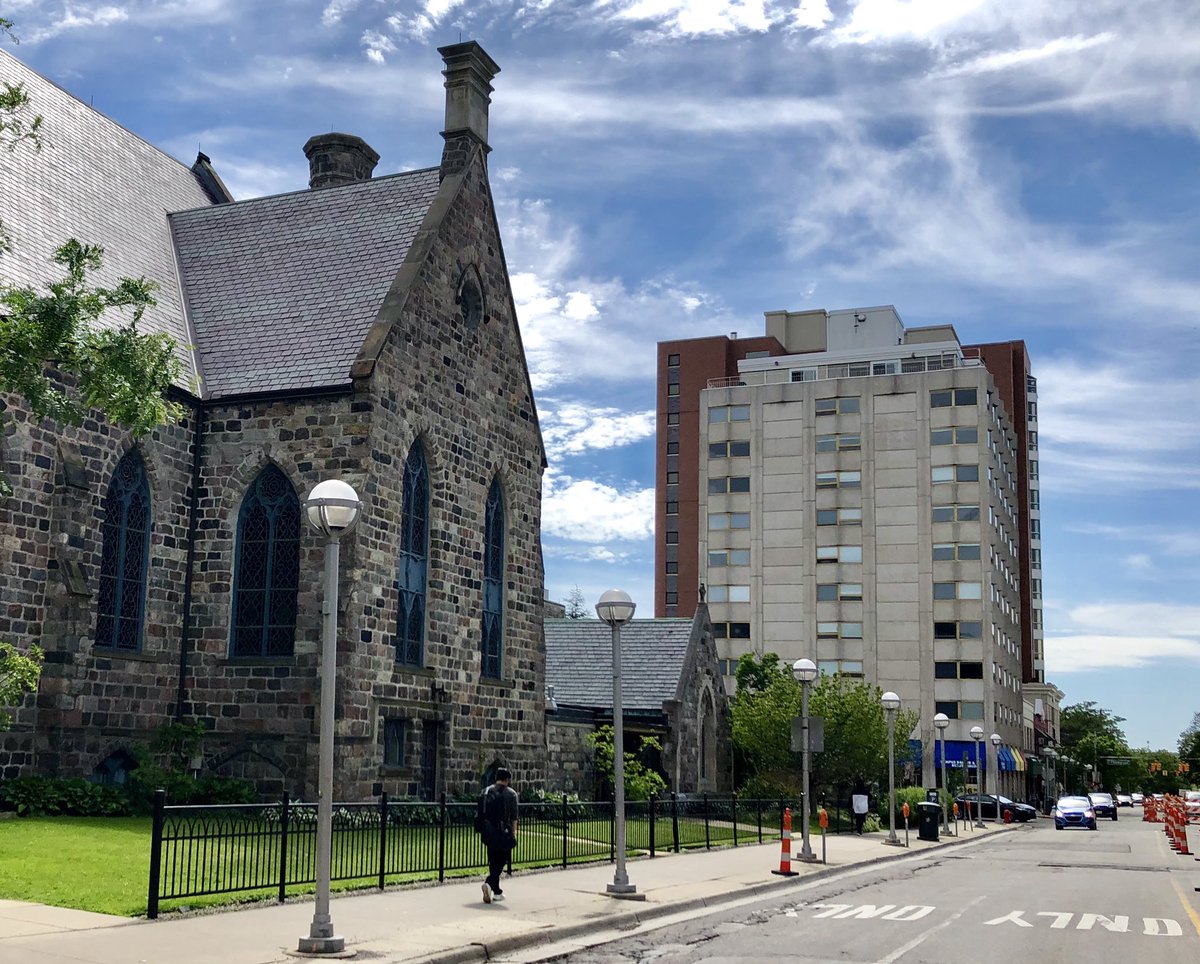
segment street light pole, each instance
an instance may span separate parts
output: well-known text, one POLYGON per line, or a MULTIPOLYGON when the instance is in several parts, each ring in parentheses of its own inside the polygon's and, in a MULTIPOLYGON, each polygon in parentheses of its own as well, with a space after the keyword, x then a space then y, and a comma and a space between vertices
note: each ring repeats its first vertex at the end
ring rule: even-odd
POLYGON ((984 762, 980 749, 983 736, 983 729, 977 725, 971 728, 970 735, 975 744, 975 751, 977 770, 976 819, 975 826, 983 829, 982 809, 985 777, 984 762))
POLYGON ((941 741, 941 771, 942 793, 941 797, 942 805, 943 827, 944 832, 949 833, 947 806, 949 795, 949 790, 946 775, 946 755, 945 732, 949 724, 949 717, 943 713, 937 713, 934 717, 933 722, 941 741))
POLYGON ((996 733, 992 733, 990 737, 991 742, 996 751, 996 766, 993 773, 993 783, 996 799, 995 823, 1001 823, 1000 788, 1000 764, 999 749, 1002 739, 1000 735, 996 733))
POLYGON ((817 667, 811 659, 802 658, 795 661, 792 668, 793 676, 801 685, 802 715, 802 797, 801 806, 802 846, 798 859, 805 861, 816 861, 810 845, 810 735, 808 702, 810 685, 818 675, 817 667))
POLYGON ((335 700, 336 684, 337 605, 340 552, 340 538, 352 530, 358 521, 361 503, 352 486, 338 480, 325 480, 313 488, 304 504, 309 523, 327 538, 325 559, 323 606, 323 634, 320 673, 319 760, 318 773, 318 809, 316 833, 316 903, 308 937, 299 938, 298 953, 316 956, 344 953, 345 939, 335 935, 330 912, 330 891, 335 700))
POLYGON ((613 882, 607 884, 606 893, 614 898, 644 900, 646 895, 638 893, 635 885, 630 884, 626 870, 626 835, 624 777, 623 709, 622 694, 620 632, 622 626, 632 619, 636 606, 627 593, 613 588, 603 593, 596 605, 596 610, 600 619, 609 624, 612 630, 612 672, 614 751, 614 835, 615 869, 613 882))
POLYGON ((1057 756, 1057 752, 1052 746, 1048 746, 1043 749, 1042 754, 1044 758, 1050 765, 1050 780, 1046 795, 1046 808, 1048 811, 1053 807, 1056 800, 1055 790, 1057 783, 1055 765, 1055 760, 1057 756))
POLYGON ((885 843, 891 845, 899 846, 900 842, 896 834, 895 825, 895 796, 894 737, 895 715, 901 704, 900 698, 893 692, 889 691, 884 693, 881 698, 881 703, 887 715, 888 733, 888 748, 889 766, 888 770, 889 784, 889 835, 885 843))

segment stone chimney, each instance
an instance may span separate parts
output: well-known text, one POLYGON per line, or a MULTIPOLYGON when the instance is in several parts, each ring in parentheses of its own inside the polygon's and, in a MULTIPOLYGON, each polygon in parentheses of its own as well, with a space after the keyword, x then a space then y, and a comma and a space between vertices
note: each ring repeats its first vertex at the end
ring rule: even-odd
POLYGON ((310 189, 327 188, 370 179, 380 156, 362 138, 344 133, 328 133, 313 136, 305 144, 303 149, 310 166, 310 189))
POLYGON ((477 42, 470 41, 439 48, 446 66, 444 72, 446 93, 445 129, 441 132, 445 142, 441 167, 441 177, 463 171, 475 149, 482 148, 485 154, 491 150, 488 144, 488 113, 492 88, 491 82, 500 69, 477 42))

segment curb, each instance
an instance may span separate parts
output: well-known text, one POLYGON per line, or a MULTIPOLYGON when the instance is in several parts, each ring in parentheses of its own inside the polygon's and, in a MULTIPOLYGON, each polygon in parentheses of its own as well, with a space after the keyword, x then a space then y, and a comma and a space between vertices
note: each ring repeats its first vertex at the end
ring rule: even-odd
MULTIPOLYGON (((798 884, 807 884, 863 867, 894 862, 915 856, 910 848, 897 853, 888 853, 844 866, 828 867, 793 878, 771 880, 710 896, 657 905, 638 911, 619 912, 601 919, 560 926, 550 925, 544 928, 484 943, 478 942, 411 960, 416 964, 471 964, 490 961, 494 957, 537 945, 569 940, 599 930, 630 929, 658 918, 701 909, 714 908, 750 897, 767 897, 798 884)), ((961 846, 978 841, 969 838, 948 840, 936 849, 961 846)), ((987 836, 1016 831, 1021 826, 1014 825, 998 828, 987 836)), ((928 848, 921 853, 928 853, 936 848, 928 848)))

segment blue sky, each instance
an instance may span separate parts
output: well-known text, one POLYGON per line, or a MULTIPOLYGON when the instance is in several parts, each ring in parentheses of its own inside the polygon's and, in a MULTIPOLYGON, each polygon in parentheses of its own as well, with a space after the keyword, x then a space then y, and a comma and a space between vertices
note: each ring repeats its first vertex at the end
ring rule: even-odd
POLYGON ((1039 378, 1047 674, 1073 701, 1094 700, 1122 716, 1132 745, 1171 746, 1200 706, 1200 537, 1198 521, 1200 262, 1200 25, 1192 0, 1131 4, 1109 0, 708 0, 106 0, 0 0, 0 13, 18 22, 18 56, 132 130, 189 164, 200 147, 239 198, 305 187, 304 140, 331 128, 361 135, 383 156, 377 174, 438 163, 443 102, 437 45, 477 38, 501 66, 491 111, 491 169, 503 236, 551 462, 543 493, 547 593, 560 601, 577 584, 589 601, 619 585, 652 614, 654 343, 666 338, 762 333, 764 310, 895 304, 907 326, 952 322, 965 342, 1024 338, 1039 378))

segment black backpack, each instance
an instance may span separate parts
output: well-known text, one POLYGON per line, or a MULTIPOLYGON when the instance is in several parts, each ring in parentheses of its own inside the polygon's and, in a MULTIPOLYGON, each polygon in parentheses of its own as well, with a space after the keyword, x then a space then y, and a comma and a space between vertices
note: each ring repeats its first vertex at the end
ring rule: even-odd
POLYGON ((477 804, 477 809, 475 814, 473 827, 475 832, 482 835, 485 831, 486 827, 486 804, 487 790, 485 789, 480 795, 477 804))

